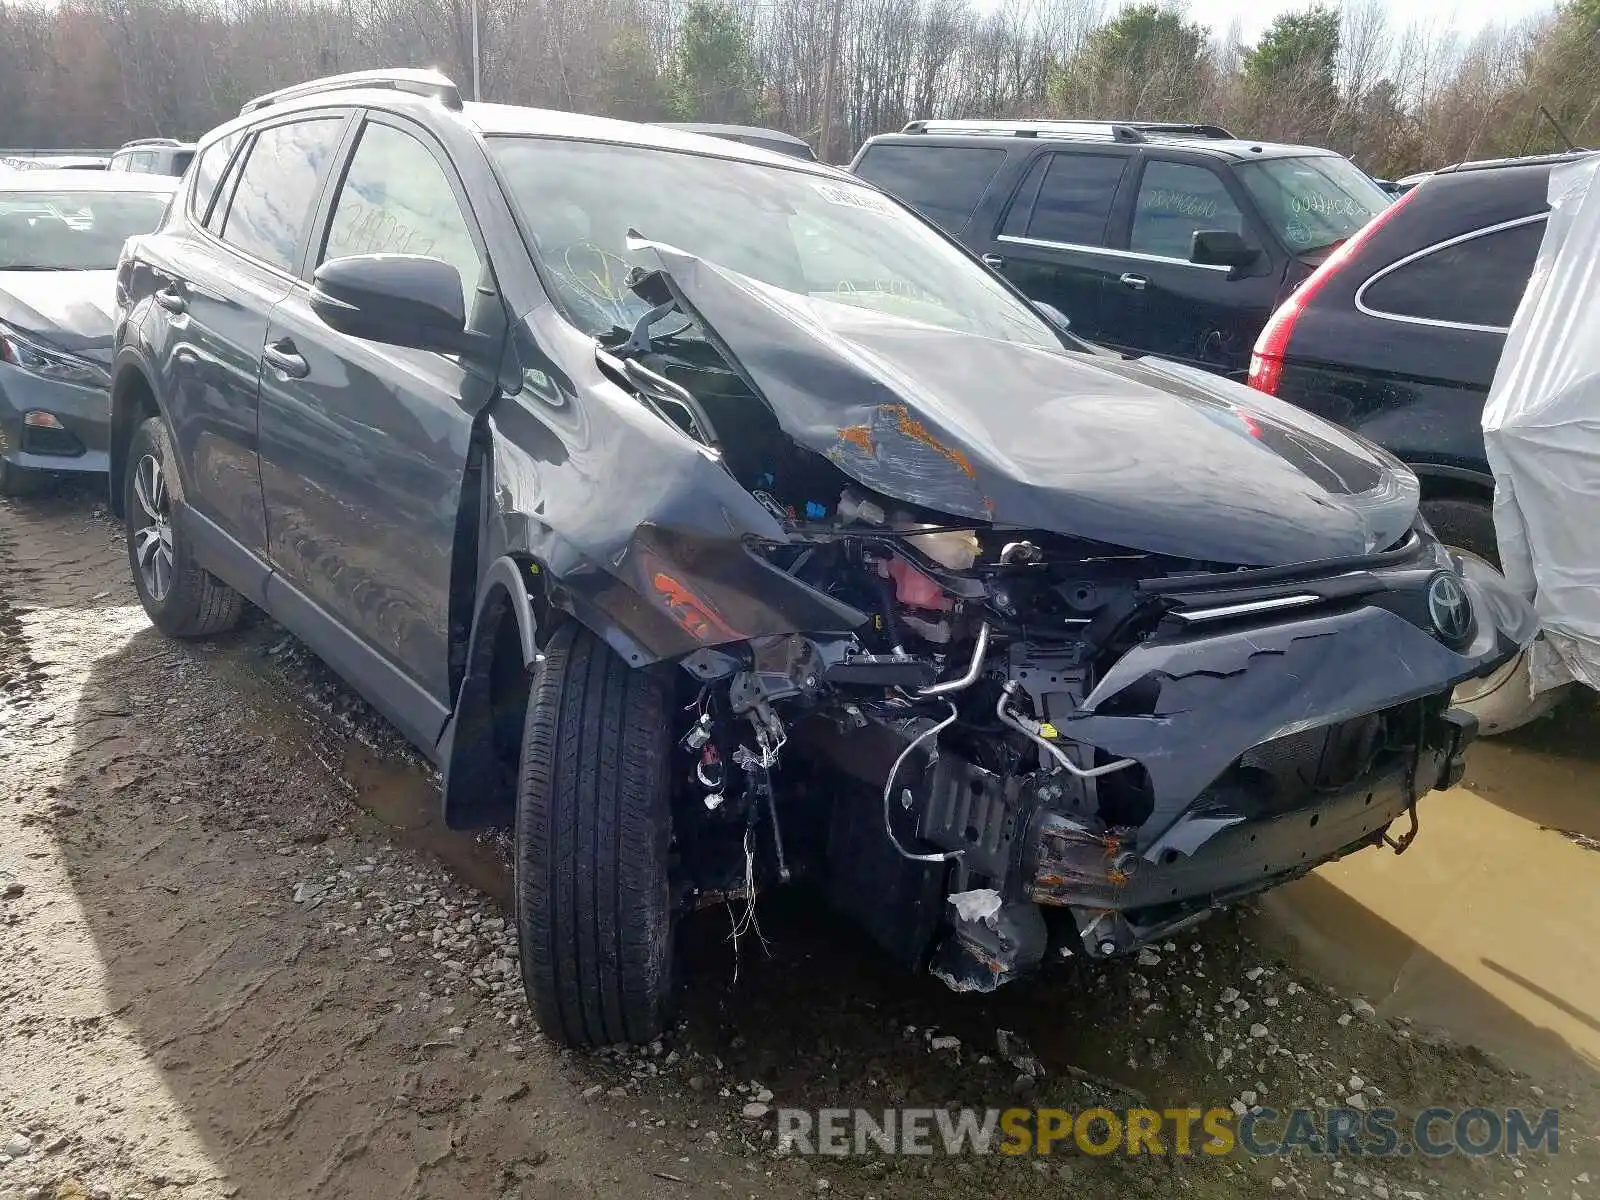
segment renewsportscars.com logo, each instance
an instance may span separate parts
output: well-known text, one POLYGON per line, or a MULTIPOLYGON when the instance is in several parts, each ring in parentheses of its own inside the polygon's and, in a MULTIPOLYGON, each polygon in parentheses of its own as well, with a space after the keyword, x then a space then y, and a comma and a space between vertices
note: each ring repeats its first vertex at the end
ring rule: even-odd
POLYGON ((1428 1107, 1406 1120, 1395 1109, 1360 1110, 1350 1107, 1275 1109, 1259 1107, 1240 1117, 1230 1108, 1092 1108, 1079 1110, 1053 1108, 971 1109, 780 1109, 776 1112, 778 1151, 807 1155, 1042 1155, 1073 1151, 1095 1156, 1129 1154, 1225 1156, 1239 1151, 1262 1158, 1298 1153, 1346 1156, 1475 1156, 1559 1151, 1559 1115, 1557 1110, 1428 1107))

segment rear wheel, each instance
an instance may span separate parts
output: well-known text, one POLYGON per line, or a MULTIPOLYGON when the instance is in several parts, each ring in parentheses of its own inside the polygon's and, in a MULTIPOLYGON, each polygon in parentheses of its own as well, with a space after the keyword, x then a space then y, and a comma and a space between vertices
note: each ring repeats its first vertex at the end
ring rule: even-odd
POLYGON ((663 682, 653 671, 632 669, 600 639, 578 625, 568 623, 551 637, 530 693, 519 770, 515 841, 516 909, 524 986, 544 1033, 571 1046, 651 1041, 668 1023, 672 991, 673 936, 668 877, 670 830, 670 737, 663 682))
MULTIPOLYGON (((1490 736, 1514 730, 1545 714, 1560 700, 1564 688, 1531 695, 1529 652, 1525 650, 1490 675, 1458 685, 1452 698, 1453 704, 1472 713, 1478 719, 1480 734, 1490 736)), ((1491 506, 1485 501, 1450 497, 1423 501, 1422 513, 1439 538, 1457 554, 1472 557, 1498 570, 1500 563, 1491 506)))
POLYGON ((139 424, 130 442, 124 490, 125 532, 135 588, 150 620, 167 635, 186 638, 202 637, 226 631, 238 622, 245 603, 240 595, 196 564, 181 531, 173 522, 169 473, 176 469, 170 462, 169 440, 161 418, 151 417, 139 424))

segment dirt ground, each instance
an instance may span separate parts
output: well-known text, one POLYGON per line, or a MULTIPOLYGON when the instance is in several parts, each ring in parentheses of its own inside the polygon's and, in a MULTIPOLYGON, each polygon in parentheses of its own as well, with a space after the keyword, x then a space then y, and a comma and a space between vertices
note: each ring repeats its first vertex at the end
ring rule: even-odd
MULTIPOLYGON (((843 923, 798 894, 762 904, 767 953, 746 938, 736 964, 725 913, 701 913, 686 932, 690 969, 681 1025, 653 1048, 592 1054, 557 1051, 532 1026, 517 983, 504 837, 453 835, 436 825, 437 780, 385 725, 283 631, 261 616, 230 636, 184 645, 160 638, 136 604, 121 538, 90 487, 65 485, 53 494, 0 508, 0 1200, 206 1200, 227 1197, 849 1197, 1373 1196, 1377 1199, 1600 1196, 1600 1068, 1582 1036, 1599 1030, 1600 991, 1554 998, 1573 1033, 1438 956, 1428 957, 1428 987, 1410 999, 1388 983, 1339 968, 1367 945, 1411 970, 1420 960, 1405 902, 1384 913, 1361 906, 1362 881, 1321 873, 1295 887, 1336 891, 1308 926, 1289 929, 1266 902, 1218 919, 1141 961, 1061 973, 976 999, 897 972, 843 923), (767 1107, 893 1107, 1329 1105, 1349 1096, 1411 1114, 1430 1105, 1561 1110, 1561 1153, 1373 1159, 1128 1156, 825 1158, 778 1154, 767 1107), (1428 1018, 1467 997, 1472 1022, 1428 1018)), ((1581 830, 1529 825, 1565 850, 1558 870, 1600 874, 1581 830)), ((1489 748, 1508 796, 1538 760, 1538 745, 1489 748)), ((1591 706, 1562 716, 1572 740, 1594 746, 1600 723, 1591 706)), ((1494 934, 1538 929, 1546 914, 1532 906, 1494 934)), ((1449 794, 1426 802, 1422 835, 1453 802, 1449 794)))

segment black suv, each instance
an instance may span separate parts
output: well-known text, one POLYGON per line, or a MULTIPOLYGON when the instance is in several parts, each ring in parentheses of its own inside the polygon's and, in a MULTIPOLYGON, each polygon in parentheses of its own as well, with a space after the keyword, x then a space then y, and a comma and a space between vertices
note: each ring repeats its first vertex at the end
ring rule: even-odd
POLYGON ((128 142, 113 153, 106 167, 111 172, 138 173, 182 177, 193 158, 196 147, 191 143, 183 143, 171 138, 145 138, 128 142))
POLYGON ((897 134, 874 137, 859 150, 850 171, 885 189, 949 231, 1034 299, 1051 305, 1069 317, 1074 333, 1127 353, 1157 355, 1243 378, 1254 340, 1275 307, 1336 245, 1385 208, 1391 197, 1345 158, 1326 150, 1239 140, 1220 126, 1127 122, 1006 122, 916 121, 897 134))
POLYGON ((1085 349, 935 228, 847 173, 721 139, 591 117, 463 102, 451 82, 427 71, 326 79, 263 97, 209 136, 159 231, 130 241, 119 266, 111 473, 138 596, 158 628, 180 637, 222 632, 251 600, 294 631, 442 768, 444 819, 455 827, 515 822, 516 909, 524 983, 547 1035, 576 1043, 650 1039, 668 1017, 676 920, 700 907, 733 908, 737 943, 767 888, 802 877, 903 962, 967 991, 987 991, 1053 957, 1124 955, 1239 898, 1383 839, 1425 792, 1458 779, 1475 720, 1449 704, 1456 684, 1499 668, 1531 634, 1531 613, 1487 567, 1457 565, 1417 520, 1414 477, 1346 432, 1240 385, 1169 364, 1085 349))

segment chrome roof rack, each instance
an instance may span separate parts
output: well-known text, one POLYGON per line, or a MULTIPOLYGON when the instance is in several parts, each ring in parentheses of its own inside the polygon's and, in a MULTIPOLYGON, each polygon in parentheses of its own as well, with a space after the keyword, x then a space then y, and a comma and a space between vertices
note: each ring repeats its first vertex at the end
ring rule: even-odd
POLYGON ((1090 120, 978 120, 938 119, 911 121, 900 130, 904 134, 938 133, 999 135, 1019 137, 1051 137, 1092 136, 1107 137, 1114 141, 1136 143, 1148 141, 1148 135, 1232 140, 1235 135, 1219 125, 1164 122, 1090 120))
POLYGON ((442 73, 431 70, 396 68, 354 72, 321 78, 284 88, 250 100, 240 110, 241 116, 284 101, 316 95, 325 92, 359 89, 386 89, 438 99, 446 108, 459 111, 462 107, 462 100, 456 84, 442 73))

